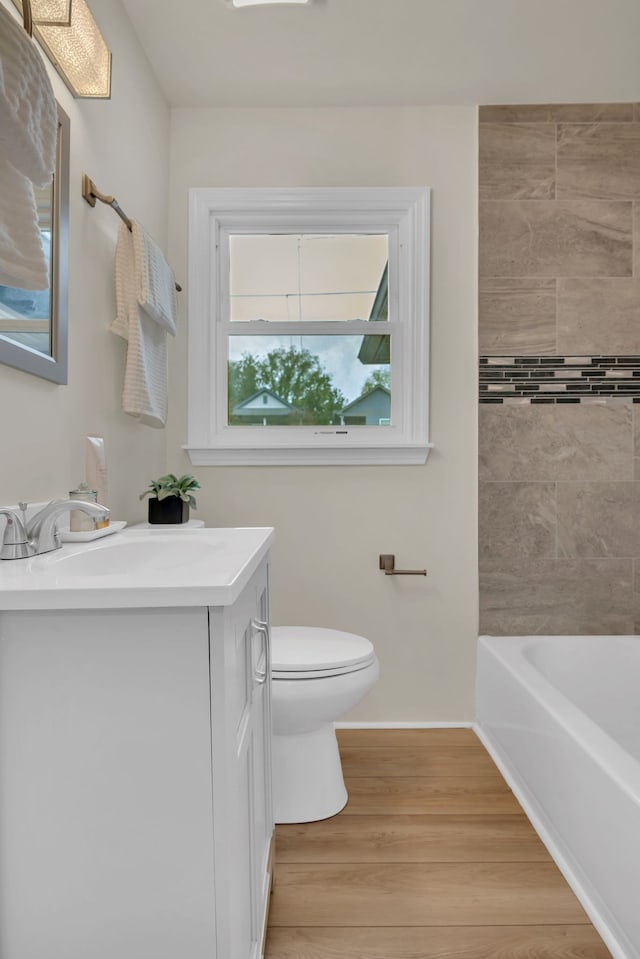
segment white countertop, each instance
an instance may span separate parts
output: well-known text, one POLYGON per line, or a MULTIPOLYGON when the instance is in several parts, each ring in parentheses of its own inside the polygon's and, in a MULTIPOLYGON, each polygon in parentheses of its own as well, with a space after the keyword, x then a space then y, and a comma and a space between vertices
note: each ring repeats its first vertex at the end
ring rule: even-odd
POLYGON ((0 561, 0 610, 68 609, 199 606, 228 606, 236 600, 274 541, 274 530, 270 528, 204 528, 186 530, 178 534, 164 530, 128 529, 89 543, 64 544, 60 549, 28 559, 0 561))

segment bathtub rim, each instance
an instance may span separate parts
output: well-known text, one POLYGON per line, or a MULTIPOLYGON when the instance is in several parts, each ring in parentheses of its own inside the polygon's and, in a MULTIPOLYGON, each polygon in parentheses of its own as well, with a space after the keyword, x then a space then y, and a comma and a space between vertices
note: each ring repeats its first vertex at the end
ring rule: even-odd
MULTIPOLYGON (((563 639, 563 635, 494 636, 486 634, 478 637, 478 645, 498 660, 515 679, 526 686, 527 690, 543 709, 550 713, 576 740, 593 762, 600 766, 615 783, 636 805, 640 806, 640 762, 622 746, 578 705, 563 694, 557 686, 535 667, 525 654, 526 647, 532 644, 553 643, 563 639)), ((602 635, 602 640, 616 640, 616 635, 602 635)), ((565 638, 578 639, 583 638, 574 634, 565 638)), ((640 644, 640 636, 635 636, 636 641, 640 644)))

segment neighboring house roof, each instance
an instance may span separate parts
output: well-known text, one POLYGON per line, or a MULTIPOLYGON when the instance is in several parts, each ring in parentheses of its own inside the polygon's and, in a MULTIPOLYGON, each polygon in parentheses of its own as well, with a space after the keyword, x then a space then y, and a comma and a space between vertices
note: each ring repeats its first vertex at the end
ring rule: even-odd
MULTIPOLYGON (((390 363, 390 338, 388 334, 377 336, 364 336, 357 358, 365 365, 390 363)), ((369 322, 388 321, 388 262, 383 272, 369 318, 369 322)))
POLYGON ((381 385, 376 385, 348 404, 342 409, 341 413, 352 412, 356 408, 362 404, 368 399, 378 392, 390 398, 390 390, 381 385))
POLYGON ((251 395, 240 403, 236 405, 232 411, 233 415, 239 415, 254 416, 259 414, 278 415, 287 415, 291 412, 295 412, 296 408, 267 388, 262 388, 251 395))

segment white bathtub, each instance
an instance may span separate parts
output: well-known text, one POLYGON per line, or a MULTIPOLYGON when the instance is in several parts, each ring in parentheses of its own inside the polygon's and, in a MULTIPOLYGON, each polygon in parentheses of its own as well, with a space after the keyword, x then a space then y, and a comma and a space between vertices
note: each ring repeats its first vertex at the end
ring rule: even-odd
POLYGON ((479 639, 477 691, 477 731, 616 959, 640 959, 640 636, 567 636, 485 637, 479 639))

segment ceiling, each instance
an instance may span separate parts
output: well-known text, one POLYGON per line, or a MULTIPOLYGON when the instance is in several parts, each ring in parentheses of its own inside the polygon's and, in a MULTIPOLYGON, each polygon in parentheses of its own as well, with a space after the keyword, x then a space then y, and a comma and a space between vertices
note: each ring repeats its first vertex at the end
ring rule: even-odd
POLYGON ((227 0, 121 0, 169 103, 175 106, 336 106, 618 101, 640 100, 640 0, 312 0, 311 6, 273 6, 233 9, 227 0))

